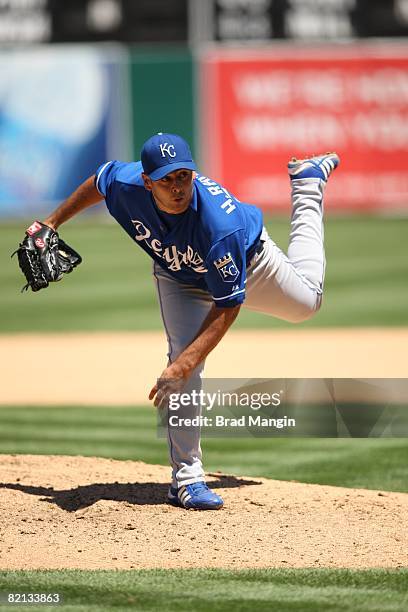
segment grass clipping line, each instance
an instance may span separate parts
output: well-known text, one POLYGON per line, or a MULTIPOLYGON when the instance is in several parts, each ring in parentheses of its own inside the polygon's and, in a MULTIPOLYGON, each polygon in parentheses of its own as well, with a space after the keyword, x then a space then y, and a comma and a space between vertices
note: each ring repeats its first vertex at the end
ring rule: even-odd
POLYGON ((0 510, 2 518, 2 544, 0 552, 0 570, 65 569, 224 568, 232 569, 255 568, 399 568, 408 566, 408 538, 405 526, 408 516, 408 494, 343 488, 220 474, 209 474, 208 481, 224 498, 226 507, 219 511, 195 512, 171 507, 165 503, 170 468, 138 462, 68 456, 1 455, 0 510))

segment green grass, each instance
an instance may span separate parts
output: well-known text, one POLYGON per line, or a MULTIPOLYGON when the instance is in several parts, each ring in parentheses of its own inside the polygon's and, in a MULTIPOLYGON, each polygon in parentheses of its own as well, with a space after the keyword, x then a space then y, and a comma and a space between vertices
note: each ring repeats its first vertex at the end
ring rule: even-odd
MULTIPOLYGON (((86 217, 83 221, 68 223, 61 231, 63 238, 81 253, 85 262, 70 276, 40 292, 21 295, 19 291, 24 282, 15 258, 11 261, 9 256, 23 236, 26 223, 3 224, 0 228, 0 282, 3 289, 0 305, 0 332, 96 330, 151 330, 162 328, 151 273, 151 260, 125 234, 117 224, 86 217)), ((315 318, 302 324, 302 327, 408 325, 408 285, 406 281, 408 273, 408 218, 354 217, 329 217, 326 223, 326 245, 327 259, 326 290, 323 308, 315 318)), ((242 309, 234 328, 274 328, 291 326, 272 318, 242 309)), ((289 222, 287 218, 268 218, 269 233, 281 248, 287 249, 289 222)))
MULTIPOLYGON (((401 438, 356 439, 306 438, 222 438, 203 439, 203 450, 207 472, 219 470, 237 475, 262 476, 277 479, 351 487, 408 492, 408 440, 401 438)), ((130 407, 62 407, 54 408, 0 407, 0 453, 85 455, 137 460, 166 465, 168 461, 166 440, 157 437, 156 414, 154 408, 130 407)))
MULTIPOLYGON (((317 611, 402 612, 408 608, 407 570, 368 570, 362 571, 315 569, 297 570, 275 569, 234 571, 203 570, 60 571, 0 571, 0 592, 4 598, 6 592, 31 593, 61 593, 64 603, 54 608, 74 612, 127 610, 176 612, 185 610, 191 612, 267 611, 271 610, 301 612, 317 611)), ((408 492, 408 441, 400 439, 246 439, 204 439, 203 447, 208 471, 219 470, 241 474, 290 480, 408 492)), ((119 407, 115 408, 83 407, 33 408, 29 407, 0 407, 0 453, 75 454, 139 460, 167 464, 167 441, 156 438, 156 416, 153 408, 119 407)), ((0 610, 24 612, 30 606, 0 605, 0 610)), ((55 609, 36 605, 36 609, 55 609)))
MULTIPOLYGON (((408 570, 371 570, 361 571, 339 570, 300 570, 280 569, 231 571, 230 570, 190 570, 98 571, 26 571, 0 572, 0 592, 31 592, 60 593, 63 598, 63 604, 54 608, 41 606, 40 609, 61 609, 74 612, 94 610, 107 612, 117 610, 206 612, 252 611, 303 612, 315 611, 402 612, 408 608, 407 582, 408 570)), ((27 610, 28 606, 4 606, 1 610, 27 610)))

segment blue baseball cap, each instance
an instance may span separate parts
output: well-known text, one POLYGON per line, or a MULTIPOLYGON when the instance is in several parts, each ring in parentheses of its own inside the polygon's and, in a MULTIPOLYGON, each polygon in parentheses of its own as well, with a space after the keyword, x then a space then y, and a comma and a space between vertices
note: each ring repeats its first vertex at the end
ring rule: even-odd
POLYGON ((141 153, 141 160, 144 172, 153 180, 158 180, 175 170, 182 169, 196 170, 196 166, 193 159, 189 146, 185 140, 178 135, 165 133, 158 133, 147 140, 144 144, 141 153))

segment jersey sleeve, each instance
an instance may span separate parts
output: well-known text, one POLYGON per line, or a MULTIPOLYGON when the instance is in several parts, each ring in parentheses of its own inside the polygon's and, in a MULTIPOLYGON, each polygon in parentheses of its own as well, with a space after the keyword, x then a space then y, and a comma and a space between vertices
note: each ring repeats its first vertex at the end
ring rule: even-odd
POLYGON ((98 168, 95 174, 95 186, 100 194, 105 198, 112 183, 115 179, 119 164, 116 160, 105 163, 98 168))
POLYGON ((206 266, 208 270, 205 277, 207 286, 213 298, 215 305, 222 308, 229 307, 233 307, 243 303, 245 298, 246 268, 245 238, 243 230, 238 230, 217 242, 210 250, 206 259, 206 266))

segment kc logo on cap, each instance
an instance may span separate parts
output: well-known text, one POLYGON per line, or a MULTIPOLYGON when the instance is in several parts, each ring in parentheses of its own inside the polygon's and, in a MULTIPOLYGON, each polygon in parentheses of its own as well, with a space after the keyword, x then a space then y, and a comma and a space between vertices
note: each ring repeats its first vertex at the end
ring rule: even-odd
POLYGON ((165 133, 158 133, 147 140, 144 144, 141 153, 141 160, 144 173, 150 177, 153 181, 159 180, 168 174, 176 170, 181 169, 196 170, 196 166, 194 162, 190 148, 186 141, 180 135, 165 133))
POLYGON ((176 153, 174 145, 170 144, 166 142, 167 143, 161 144, 160 145, 160 149, 162 157, 165 157, 166 152, 171 158, 172 158, 176 157, 177 153, 176 153))

